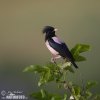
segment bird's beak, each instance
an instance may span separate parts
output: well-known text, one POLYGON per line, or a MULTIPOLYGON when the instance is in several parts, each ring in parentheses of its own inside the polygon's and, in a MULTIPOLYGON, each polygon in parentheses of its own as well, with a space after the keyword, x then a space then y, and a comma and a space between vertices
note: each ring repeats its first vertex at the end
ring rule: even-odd
POLYGON ((54 30, 55 32, 59 30, 57 29, 56 27, 54 30))

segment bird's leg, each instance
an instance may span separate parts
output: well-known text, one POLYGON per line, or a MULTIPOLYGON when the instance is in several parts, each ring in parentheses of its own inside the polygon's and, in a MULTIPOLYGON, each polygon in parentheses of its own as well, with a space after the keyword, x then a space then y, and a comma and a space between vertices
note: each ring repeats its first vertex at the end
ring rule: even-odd
POLYGON ((62 57, 58 55, 54 55, 52 54, 51 62, 55 64, 57 69, 58 69, 58 73, 62 75, 61 71, 60 71, 58 66, 56 62, 56 58, 57 59, 62 57))
POLYGON ((56 62, 54 58, 52 56, 51 61, 53 63, 55 63, 56 62))
POLYGON ((59 55, 52 55, 51 62, 55 63, 56 65, 56 59, 58 59, 62 57, 59 55))
POLYGON ((56 64, 56 60, 54 55, 52 55, 51 62, 56 64))

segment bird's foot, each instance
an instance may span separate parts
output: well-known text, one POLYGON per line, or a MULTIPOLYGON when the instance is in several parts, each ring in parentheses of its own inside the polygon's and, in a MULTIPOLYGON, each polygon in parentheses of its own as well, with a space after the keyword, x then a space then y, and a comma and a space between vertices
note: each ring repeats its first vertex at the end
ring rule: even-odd
POLYGON ((56 64, 56 60, 53 58, 51 58, 51 62, 55 64, 56 64))

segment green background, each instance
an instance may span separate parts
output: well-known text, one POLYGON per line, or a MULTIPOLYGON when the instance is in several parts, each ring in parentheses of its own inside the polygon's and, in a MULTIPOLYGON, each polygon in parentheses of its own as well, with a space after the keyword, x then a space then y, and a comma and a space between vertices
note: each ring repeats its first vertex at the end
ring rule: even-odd
MULTIPOLYGON (((46 25, 50 25, 54 26, 59 29, 57 33, 59 37, 66 42, 69 48, 72 48, 75 44, 80 43, 88 44, 91 46, 91 50, 89 52, 82 54, 87 57, 87 61, 86 62, 78 63, 79 69, 82 74, 84 81, 89 80, 94 80, 98 81, 98 86, 93 90, 100 93, 100 84, 99 86, 100 79, 99 75, 100 75, 100 25, 100 0, 0 0, 0 91, 5 90, 11 90, 9 91, 18 90, 22 90, 27 94, 31 92, 31 91, 35 91, 37 90, 37 86, 36 84, 37 80, 32 74, 26 73, 22 73, 22 70, 27 66, 33 64, 42 64, 42 65, 50 61, 51 54, 49 53, 44 44, 44 37, 42 33, 42 28, 46 25)), ((72 75, 70 79, 68 80, 72 79, 79 83, 80 80, 79 71, 76 71, 76 73, 72 75)), ((51 85, 50 86, 50 90, 57 91, 52 89, 56 86, 53 84, 51 85)))

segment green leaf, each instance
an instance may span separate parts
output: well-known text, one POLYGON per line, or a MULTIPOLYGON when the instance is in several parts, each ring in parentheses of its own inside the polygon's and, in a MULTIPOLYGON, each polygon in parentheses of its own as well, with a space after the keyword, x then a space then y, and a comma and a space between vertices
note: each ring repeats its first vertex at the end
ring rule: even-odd
POLYGON ((74 71, 72 67, 70 66, 69 66, 65 69, 68 70, 73 73, 74 73, 74 71))
POLYGON ((69 82, 69 84, 68 84, 72 92, 71 95, 74 96, 75 100, 81 100, 79 99, 81 96, 81 87, 77 85, 72 83, 73 82, 69 82))
POLYGON ((67 100, 67 94, 64 94, 64 96, 63 100, 67 100))
POLYGON ((44 66, 36 65, 31 65, 24 69, 24 72, 31 72, 38 73, 40 76, 39 83, 38 81, 38 86, 44 85, 45 83, 55 80, 59 81, 61 79, 62 75, 60 72, 60 68, 55 64, 51 63, 48 64, 44 66))
POLYGON ((34 69, 34 65, 31 65, 27 67, 22 71, 25 72, 32 72, 34 69))
POLYGON ((90 50, 90 46, 85 44, 79 44, 75 45, 75 47, 71 49, 72 54, 77 55, 75 54, 80 53, 85 52, 90 50))
POLYGON ((40 79, 38 83, 38 86, 40 86, 48 82, 49 80, 48 79, 49 75, 48 77, 49 74, 48 71, 44 71, 46 72, 42 72, 40 76, 40 79))
POLYGON ((85 94, 85 98, 88 99, 92 96, 92 93, 90 91, 86 91, 85 94))
POLYGON ((62 97, 60 95, 54 94, 50 100, 62 100, 62 97))
POLYGON ((52 67, 48 66, 50 67, 47 66, 44 66, 45 70, 46 71, 43 71, 40 75, 40 79, 38 83, 38 86, 40 86, 48 82, 53 81, 55 76, 54 75, 54 70, 53 72, 52 67))
POLYGON ((90 89, 98 83, 93 81, 93 82, 88 81, 86 85, 86 88, 87 90, 90 89))
POLYGON ((71 66, 71 62, 65 62, 64 64, 60 65, 60 69, 61 67, 62 69, 67 67, 70 66, 71 66))
POLYGON ((71 68, 71 63, 69 62, 67 62, 65 63, 60 67, 67 71, 69 71, 73 73, 74 73, 74 71, 72 67, 71 68))
POLYGON ((86 58, 82 56, 76 55, 78 56, 73 57, 76 59, 74 60, 78 62, 85 61, 86 61, 86 58))
POLYGON ((43 89, 42 88, 39 92, 33 93, 29 96, 32 98, 33 98, 37 100, 49 100, 51 99, 46 99, 52 96, 48 94, 48 92, 43 89))
POLYGON ((38 73, 36 72, 41 73, 42 71, 46 71, 45 70, 42 66, 38 65, 31 65, 27 67, 22 71, 25 72, 33 72, 38 73))
POLYGON ((82 44, 77 44, 73 49, 72 47, 71 52, 76 62, 77 60, 78 62, 81 61, 85 61, 87 59, 85 57, 81 56, 80 57, 80 53, 85 52, 90 50, 90 46, 88 45, 82 44))
POLYGON ((41 92, 40 90, 42 97, 42 98, 46 97, 46 91, 42 89, 41 88, 41 92))
POLYGON ((30 96, 30 97, 35 99, 38 100, 43 100, 42 97, 41 93, 39 92, 35 93, 32 93, 30 96))
POLYGON ((80 95, 81 89, 80 87, 75 85, 74 88, 75 95, 80 95))
POLYGON ((30 96, 35 99, 38 100, 62 100, 62 96, 58 94, 52 94, 47 92, 46 90, 42 89, 40 91, 36 93, 32 93, 30 96))

